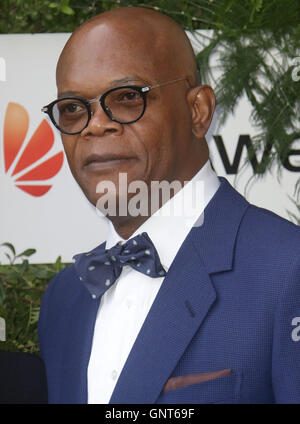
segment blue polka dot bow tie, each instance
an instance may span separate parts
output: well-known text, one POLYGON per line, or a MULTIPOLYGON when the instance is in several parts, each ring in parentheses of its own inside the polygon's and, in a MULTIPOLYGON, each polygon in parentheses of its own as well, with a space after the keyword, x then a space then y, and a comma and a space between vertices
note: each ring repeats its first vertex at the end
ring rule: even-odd
POLYGON ((123 244, 118 243, 113 247, 105 251, 104 244, 100 246, 88 253, 79 254, 74 256, 75 264, 74 262, 76 272, 79 278, 85 285, 92 295, 93 299, 103 295, 103 294, 117 279, 121 274, 123 266, 128 265, 134 269, 150 277, 156 278, 165 276, 166 272, 161 263, 156 249, 151 240, 146 232, 134 237, 123 244))

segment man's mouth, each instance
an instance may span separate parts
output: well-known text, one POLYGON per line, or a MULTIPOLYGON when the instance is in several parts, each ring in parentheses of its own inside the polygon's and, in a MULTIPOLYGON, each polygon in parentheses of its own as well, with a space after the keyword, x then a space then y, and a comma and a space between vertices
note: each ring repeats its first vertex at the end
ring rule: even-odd
POLYGON ((116 154, 105 154, 101 155, 95 154, 90 154, 92 155, 88 156, 84 163, 83 167, 91 171, 95 171, 112 168, 118 168, 118 167, 123 165, 135 158, 116 154))

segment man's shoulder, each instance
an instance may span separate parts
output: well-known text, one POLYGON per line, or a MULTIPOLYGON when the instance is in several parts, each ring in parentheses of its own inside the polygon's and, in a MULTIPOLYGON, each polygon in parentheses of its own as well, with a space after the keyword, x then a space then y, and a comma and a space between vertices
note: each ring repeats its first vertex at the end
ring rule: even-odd
POLYGON ((74 264, 69 264, 71 265, 67 265, 64 269, 57 273, 51 281, 48 287, 53 289, 54 290, 58 285, 63 289, 68 290, 70 284, 72 285, 77 281, 75 269, 74 264))
POLYGON ((214 212, 214 220, 210 224, 210 231, 216 226, 220 234, 214 238, 219 241, 227 241, 226 246, 234 246, 235 258, 245 266, 250 263, 255 263, 258 268, 262 264, 266 270, 272 272, 275 268, 280 272, 287 269, 300 267, 300 227, 271 211, 261 207, 251 204, 239 193, 233 188, 227 180, 221 178, 221 190, 215 204, 218 213, 214 212))
POLYGON ((81 282, 80 282, 76 273, 74 264, 71 264, 55 275, 50 282, 44 294, 43 299, 42 305, 51 301, 55 302, 57 305, 65 299, 73 298, 81 293, 84 289, 81 282))
MULTIPOLYGON (((291 244, 300 242, 300 227, 271 211, 262 207, 257 206, 248 202, 236 189, 232 187, 228 181, 221 177, 220 179, 222 183, 223 189, 220 199, 222 201, 221 205, 227 202, 224 208, 220 208, 224 214, 229 214, 228 220, 232 215, 237 217, 240 221, 239 232, 247 232, 257 237, 261 236, 268 240, 271 248, 271 242, 281 241, 291 244), (236 211, 241 211, 237 215, 236 211)), ((224 224, 227 218, 223 217, 225 219, 224 224)))
MULTIPOLYGON (((72 297, 78 292, 80 293, 84 289, 85 292, 86 290, 79 278, 78 274, 77 274, 75 265, 72 263, 64 268, 64 269, 55 275, 50 282, 47 288, 46 293, 55 293, 59 292, 61 294, 67 293, 72 290, 72 297)), ((104 246, 102 242, 100 245, 88 252, 84 252, 81 254, 88 254, 91 252, 96 252, 104 246)))
POLYGON ((255 268, 257 273, 263 275, 265 279, 267 276, 276 275, 276 279, 272 278, 272 286, 274 289, 275 281, 282 282, 288 279, 290 275, 296 272, 298 275, 300 268, 300 227, 268 210, 253 205, 249 205, 242 220, 237 236, 235 250, 236 254, 234 258, 244 266, 255 268))
POLYGON ((277 242, 282 243, 295 244, 299 245, 300 241, 300 227, 271 211, 251 204, 249 204, 241 224, 241 230, 246 230, 256 236, 265 237, 271 248, 273 243, 277 242))

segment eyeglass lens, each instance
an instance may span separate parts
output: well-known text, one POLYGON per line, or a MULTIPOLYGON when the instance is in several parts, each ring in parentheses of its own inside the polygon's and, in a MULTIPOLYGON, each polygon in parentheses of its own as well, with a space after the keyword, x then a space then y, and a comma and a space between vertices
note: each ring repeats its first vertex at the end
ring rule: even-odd
POLYGON ((55 122, 60 129, 69 133, 75 133, 80 131, 87 125, 89 113, 87 107, 81 100, 77 99, 62 99, 56 103, 53 107, 53 117, 55 122))
MULTIPOLYGON (((104 95, 104 106, 109 117, 121 123, 128 123, 137 120, 142 114, 144 110, 144 97, 138 90, 130 88, 118 88, 118 89, 111 91, 104 95)), ((55 122, 60 129, 68 133, 76 133, 82 131, 87 125, 89 118, 88 106, 79 99, 62 99, 53 105, 53 117, 55 122)))

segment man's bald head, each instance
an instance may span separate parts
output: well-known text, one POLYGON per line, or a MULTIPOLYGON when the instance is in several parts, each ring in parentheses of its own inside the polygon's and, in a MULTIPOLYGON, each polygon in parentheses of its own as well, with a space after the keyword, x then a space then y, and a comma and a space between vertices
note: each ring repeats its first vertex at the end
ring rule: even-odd
POLYGON ((195 86, 198 81, 197 67, 194 53, 190 42, 184 30, 173 20, 164 14, 148 9, 137 7, 125 7, 111 10, 98 15, 87 21, 75 30, 66 44, 59 59, 57 69, 57 80, 59 81, 61 74, 65 72, 71 55, 73 59, 77 52, 86 51, 86 57, 79 56, 77 60, 88 61, 88 57, 92 54, 101 56, 101 52, 98 48, 97 40, 105 38, 111 43, 112 49, 111 55, 121 56, 123 51, 132 52, 132 60, 142 60, 148 68, 150 67, 157 76, 157 80, 175 78, 179 75, 187 77, 191 86, 195 86), (114 37, 117 41, 113 50, 114 43, 114 37))

